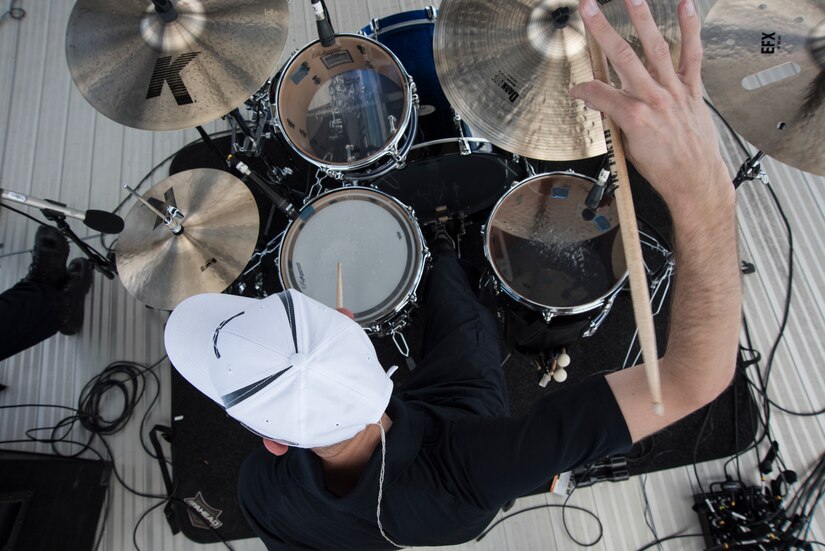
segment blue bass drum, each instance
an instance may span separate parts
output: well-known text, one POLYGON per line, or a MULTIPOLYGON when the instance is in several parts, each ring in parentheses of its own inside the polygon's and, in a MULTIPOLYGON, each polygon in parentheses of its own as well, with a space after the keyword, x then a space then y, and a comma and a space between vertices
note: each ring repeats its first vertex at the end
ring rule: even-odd
POLYGON ((415 141, 423 142, 454 135, 454 126, 452 109, 441 87, 436 71, 432 46, 437 9, 430 6, 424 9, 408 11, 373 20, 361 30, 362 34, 380 42, 395 54, 415 83, 419 100, 419 134, 415 141))

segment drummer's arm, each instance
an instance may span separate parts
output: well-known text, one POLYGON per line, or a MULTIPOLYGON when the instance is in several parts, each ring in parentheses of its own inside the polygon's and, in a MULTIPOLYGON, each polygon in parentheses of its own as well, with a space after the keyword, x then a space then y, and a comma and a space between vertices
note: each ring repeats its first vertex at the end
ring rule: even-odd
POLYGON ((595 81, 575 88, 571 94, 612 117, 624 132, 628 155, 642 175, 656 188, 668 205, 674 223, 676 272, 667 352, 660 361, 665 416, 654 415, 643 364, 611 374, 607 377, 634 442, 680 419, 716 398, 729 384, 734 372, 740 325, 741 293, 735 222, 735 197, 727 169, 722 161, 712 120, 703 102, 700 75, 701 44, 699 36, 700 22, 693 8, 681 0, 678 10, 683 39, 679 72, 674 71, 667 50, 646 4, 636 7, 625 1, 648 57, 650 73, 621 38, 610 27, 600 12, 590 15, 584 0, 580 9, 587 28, 600 44, 623 82, 621 91, 595 81))

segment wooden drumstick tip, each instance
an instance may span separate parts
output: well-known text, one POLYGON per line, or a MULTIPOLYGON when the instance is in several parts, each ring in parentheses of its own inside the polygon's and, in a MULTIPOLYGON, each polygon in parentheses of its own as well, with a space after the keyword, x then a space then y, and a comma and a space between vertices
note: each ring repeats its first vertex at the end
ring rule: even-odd
POLYGON ((660 417, 664 415, 664 406, 662 402, 653 402, 652 405, 653 411, 655 415, 660 417))
POLYGON ((336 308, 343 308, 343 296, 342 273, 342 263, 339 261, 337 265, 337 289, 336 304, 336 308))

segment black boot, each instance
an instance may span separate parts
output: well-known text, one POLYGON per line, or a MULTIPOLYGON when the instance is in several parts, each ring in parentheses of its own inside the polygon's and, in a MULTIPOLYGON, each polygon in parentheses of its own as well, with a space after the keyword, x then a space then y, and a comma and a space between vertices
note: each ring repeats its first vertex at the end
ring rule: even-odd
POLYGON ((32 262, 29 267, 28 275, 23 280, 47 284, 59 288, 65 284, 67 275, 66 264, 69 251, 69 246, 65 237, 55 228, 48 226, 42 226, 37 230, 32 257, 32 262))
POLYGON ((90 262, 84 258, 75 258, 69 263, 67 280, 62 290, 61 301, 61 325, 59 331, 66 335, 73 335, 80 331, 83 324, 84 316, 85 297, 91 287, 93 279, 93 270, 90 262))

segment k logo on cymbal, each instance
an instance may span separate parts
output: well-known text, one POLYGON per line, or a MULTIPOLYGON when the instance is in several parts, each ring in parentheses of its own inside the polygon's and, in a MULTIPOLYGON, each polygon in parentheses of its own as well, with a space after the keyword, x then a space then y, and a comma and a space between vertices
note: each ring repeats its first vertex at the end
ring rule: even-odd
POLYGON ((202 52, 183 53, 173 62, 171 56, 167 56, 158 58, 151 77, 146 97, 147 100, 161 96, 164 83, 167 83, 178 105, 186 105, 194 103, 180 75, 181 71, 196 57, 202 52))

